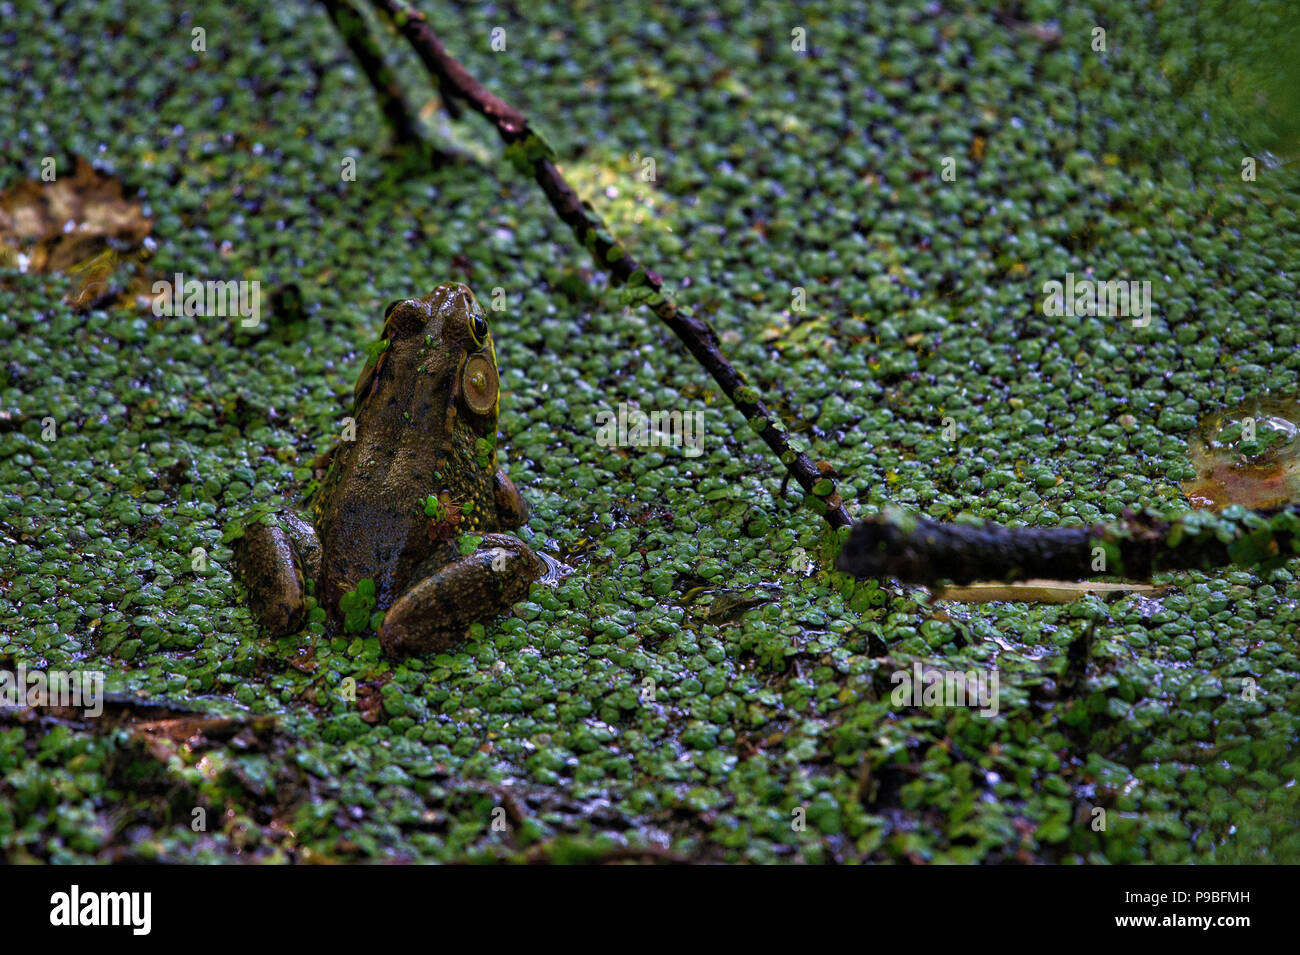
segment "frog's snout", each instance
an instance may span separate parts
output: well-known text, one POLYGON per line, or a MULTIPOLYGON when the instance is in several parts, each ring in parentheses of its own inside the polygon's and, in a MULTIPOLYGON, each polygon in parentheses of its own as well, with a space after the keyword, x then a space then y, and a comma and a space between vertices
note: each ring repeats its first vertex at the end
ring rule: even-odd
POLYGON ((458 282, 444 282, 436 287, 423 301, 434 311, 438 311, 449 305, 461 305, 467 309, 475 309, 479 308, 477 301, 471 289, 467 286, 458 282))

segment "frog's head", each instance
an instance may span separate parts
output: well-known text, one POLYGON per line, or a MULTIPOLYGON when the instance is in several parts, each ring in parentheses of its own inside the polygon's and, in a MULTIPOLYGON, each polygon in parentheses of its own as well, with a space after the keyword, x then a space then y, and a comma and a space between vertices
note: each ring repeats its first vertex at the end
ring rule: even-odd
POLYGON ((493 340, 482 309, 469 288, 458 283, 443 283, 425 298, 400 300, 387 306, 383 334, 384 348, 375 363, 367 366, 357 384, 354 396, 359 413, 362 405, 400 409, 410 420, 425 424, 430 429, 444 428, 448 437, 458 424, 466 424, 478 437, 495 438, 499 408, 499 380, 493 340))

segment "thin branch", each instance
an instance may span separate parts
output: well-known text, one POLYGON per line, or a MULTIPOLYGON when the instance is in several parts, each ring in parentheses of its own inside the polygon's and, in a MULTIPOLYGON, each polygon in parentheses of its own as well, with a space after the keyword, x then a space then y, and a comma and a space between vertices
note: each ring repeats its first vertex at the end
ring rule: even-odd
POLYGON ((1018 528, 989 525, 942 524, 922 518, 890 514, 854 525, 837 561, 837 568, 861 578, 890 576, 907 583, 930 584, 946 579, 962 585, 980 579, 1009 581, 1032 578, 1075 580, 1114 575, 1143 581, 1160 571, 1195 569, 1209 570, 1231 564, 1258 571, 1273 569, 1300 553, 1300 504, 1289 508, 1257 512, 1233 506, 1218 514, 1196 510, 1167 520, 1154 513, 1127 516, 1116 523, 1086 527, 1018 528))
POLYGON ((806 454, 791 447, 785 427, 720 351, 717 334, 710 324, 675 302, 657 273, 641 265, 615 237, 589 203, 582 201, 555 166, 555 154, 522 114, 481 85, 448 52, 423 15, 402 0, 370 0, 374 7, 390 19, 405 37, 446 96, 456 96, 494 125, 506 146, 506 155, 523 171, 533 176, 557 214, 615 283, 628 287, 636 303, 648 306, 677 335, 805 491, 807 504, 836 528, 852 523, 833 481, 829 465, 816 465, 806 454))

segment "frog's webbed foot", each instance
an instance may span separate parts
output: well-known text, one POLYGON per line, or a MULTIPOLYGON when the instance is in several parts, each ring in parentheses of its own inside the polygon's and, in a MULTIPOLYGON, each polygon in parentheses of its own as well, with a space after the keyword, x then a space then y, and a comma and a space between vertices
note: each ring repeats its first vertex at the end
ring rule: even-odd
POLYGON ((277 637, 294 632, 301 627, 304 613, 305 578, 319 579, 321 564, 321 549, 315 529, 296 515, 282 511, 270 518, 270 522, 255 521, 247 525, 236 546, 236 562, 244 581, 251 609, 262 626, 277 637))
POLYGON ((526 502, 511 480, 502 469, 498 468, 494 476, 493 487, 495 504, 500 526, 509 529, 515 529, 523 525, 527 519, 529 510, 526 502))
POLYGON ((503 613, 527 594, 530 584, 541 576, 545 568, 540 558, 520 539, 506 534, 487 534, 473 553, 459 557, 411 585, 388 609, 377 636, 386 655, 399 657, 443 651, 463 640, 470 625, 503 613))

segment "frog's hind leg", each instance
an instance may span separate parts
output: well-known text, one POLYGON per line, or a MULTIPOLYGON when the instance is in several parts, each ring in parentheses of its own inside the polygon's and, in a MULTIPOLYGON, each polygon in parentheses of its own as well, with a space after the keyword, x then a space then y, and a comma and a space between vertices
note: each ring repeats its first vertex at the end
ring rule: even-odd
POLYGON ((545 565, 527 544, 515 537, 503 534, 487 534, 474 552, 455 559, 415 582, 402 593, 388 610, 378 634, 381 647, 390 658, 444 651, 464 639, 471 624, 502 614, 527 594, 531 583, 542 575, 545 565))
POLYGON ((284 512, 248 524, 236 547, 236 561, 245 584, 251 609, 263 627, 276 636, 291 634, 301 627, 305 609, 305 578, 319 579, 321 564, 321 549, 315 529, 296 515, 284 512))

